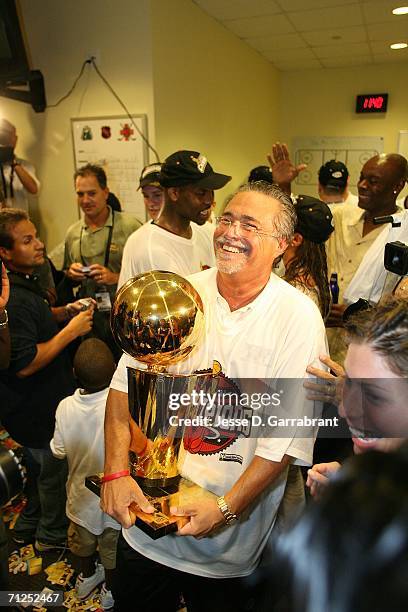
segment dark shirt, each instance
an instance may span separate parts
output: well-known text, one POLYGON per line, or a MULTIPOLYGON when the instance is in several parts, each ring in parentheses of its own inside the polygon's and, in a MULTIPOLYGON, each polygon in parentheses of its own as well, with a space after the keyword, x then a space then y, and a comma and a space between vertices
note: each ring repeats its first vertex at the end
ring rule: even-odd
POLYGON ((28 377, 18 378, 17 373, 32 362, 37 352, 36 344, 47 342, 58 333, 59 329, 53 317, 48 303, 34 277, 27 275, 10 273, 10 297, 8 305, 10 336, 11 334, 11 363, 6 375, 1 377, 7 388, 6 405, 2 413, 2 423, 13 438, 19 443, 32 448, 46 448, 52 437, 55 423, 55 412, 60 400, 74 392, 75 386, 70 359, 67 350, 63 351, 46 366, 28 377))

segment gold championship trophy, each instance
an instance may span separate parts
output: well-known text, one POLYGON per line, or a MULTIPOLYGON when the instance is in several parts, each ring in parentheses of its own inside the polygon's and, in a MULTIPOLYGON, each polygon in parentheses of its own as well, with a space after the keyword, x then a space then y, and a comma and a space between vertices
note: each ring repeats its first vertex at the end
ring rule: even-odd
MULTIPOLYGON (((128 368, 128 398, 131 439, 129 458, 129 471, 156 510, 153 514, 143 513, 134 503, 129 508, 136 516, 135 524, 154 539, 175 531, 189 520, 182 517, 175 517, 170 514, 170 506, 183 505, 194 498, 213 495, 197 485, 180 477, 179 470, 183 460, 183 427, 178 425, 179 420, 194 416, 194 406, 184 404, 175 412, 169 400, 174 397, 189 396, 193 390, 213 390, 217 383, 213 372, 180 374, 169 373, 166 368, 184 360, 200 342, 205 330, 203 305, 200 296, 189 282, 177 274, 163 271, 150 271, 131 279, 118 290, 111 314, 111 325, 114 337, 125 353, 146 365, 146 369, 128 368)), ((86 478, 87 487, 98 493, 100 489, 100 475, 86 478)))

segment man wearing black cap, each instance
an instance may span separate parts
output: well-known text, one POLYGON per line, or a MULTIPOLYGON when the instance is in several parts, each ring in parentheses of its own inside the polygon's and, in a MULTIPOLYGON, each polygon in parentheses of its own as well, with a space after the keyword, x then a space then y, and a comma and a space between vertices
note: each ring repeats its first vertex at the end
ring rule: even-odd
POLYGON ((140 273, 153 269, 167 270, 185 276, 215 265, 213 246, 210 235, 202 226, 209 220, 214 196, 213 191, 224 187, 232 177, 214 172, 205 156, 195 151, 182 150, 172 154, 163 163, 159 179, 165 194, 164 206, 158 219, 146 224, 131 235, 125 246, 118 286, 122 285, 130 278, 140 273))
POLYGON ((349 173, 347 168, 343 162, 333 159, 321 166, 318 175, 318 191, 320 199, 327 204, 331 205, 340 203, 358 205, 358 197, 348 191, 349 173))

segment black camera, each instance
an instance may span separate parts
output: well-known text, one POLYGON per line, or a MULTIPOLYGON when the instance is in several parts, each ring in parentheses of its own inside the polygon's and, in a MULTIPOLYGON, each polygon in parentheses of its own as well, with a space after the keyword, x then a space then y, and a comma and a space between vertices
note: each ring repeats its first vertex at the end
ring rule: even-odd
POLYGON ((20 449, 13 451, 0 446, 0 508, 18 494, 22 492, 25 481, 25 471, 19 457, 19 451, 22 452, 22 449, 20 449))
POLYGON ((0 145, 0 164, 9 163, 13 161, 14 157, 14 151, 13 147, 0 145))
POLYGON ((408 246, 400 241, 386 243, 384 254, 384 265, 385 269, 399 276, 404 276, 408 275, 408 246))

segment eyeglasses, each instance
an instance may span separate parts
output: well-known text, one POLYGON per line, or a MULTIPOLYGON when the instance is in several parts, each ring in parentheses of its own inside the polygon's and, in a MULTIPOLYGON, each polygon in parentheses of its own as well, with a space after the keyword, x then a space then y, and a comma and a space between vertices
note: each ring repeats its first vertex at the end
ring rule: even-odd
POLYGON ((223 216, 216 217, 216 225, 222 228, 227 231, 231 226, 237 226, 237 230, 240 236, 245 237, 249 237, 254 234, 261 235, 277 239, 279 239, 277 236, 270 233, 257 228, 256 226, 248 222, 236 220, 232 220, 231 218, 223 216))

